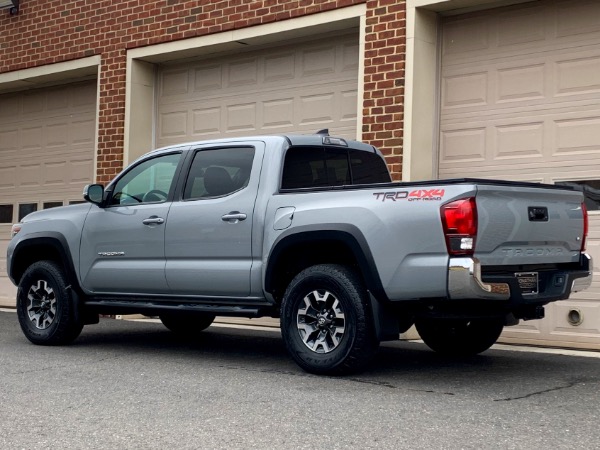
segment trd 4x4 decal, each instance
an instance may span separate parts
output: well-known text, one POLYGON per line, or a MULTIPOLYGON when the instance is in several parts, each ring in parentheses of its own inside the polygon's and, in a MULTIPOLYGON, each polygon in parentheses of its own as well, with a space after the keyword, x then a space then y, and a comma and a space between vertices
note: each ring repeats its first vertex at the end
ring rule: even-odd
POLYGON ((399 200, 418 201, 440 201, 444 197, 445 191, 444 189, 418 189, 420 190, 406 191, 384 192, 377 192, 373 193, 377 200, 381 200, 383 202, 387 200, 395 201, 399 200))

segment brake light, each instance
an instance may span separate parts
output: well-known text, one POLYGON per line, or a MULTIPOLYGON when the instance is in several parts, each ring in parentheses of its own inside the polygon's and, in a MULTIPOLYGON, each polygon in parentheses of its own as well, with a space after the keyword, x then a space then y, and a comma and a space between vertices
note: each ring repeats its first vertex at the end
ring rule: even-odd
POLYGON ((583 202, 582 202, 581 206, 583 214, 583 236, 582 240, 581 249, 582 252, 586 250, 586 241, 588 233, 588 229, 589 225, 588 222, 588 213, 587 208, 583 202))
POLYGON ((458 200, 442 205, 441 210, 441 217, 449 255, 473 255, 475 248, 475 243, 477 231, 477 211, 475 197, 458 200))

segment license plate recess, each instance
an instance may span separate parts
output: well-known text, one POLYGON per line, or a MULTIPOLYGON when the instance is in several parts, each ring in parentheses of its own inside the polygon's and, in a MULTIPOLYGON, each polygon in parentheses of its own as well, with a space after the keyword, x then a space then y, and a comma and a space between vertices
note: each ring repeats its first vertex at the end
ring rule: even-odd
POLYGON ((539 290, 539 281, 538 272, 520 272, 515 274, 516 278, 522 295, 531 295, 538 294, 539 290))

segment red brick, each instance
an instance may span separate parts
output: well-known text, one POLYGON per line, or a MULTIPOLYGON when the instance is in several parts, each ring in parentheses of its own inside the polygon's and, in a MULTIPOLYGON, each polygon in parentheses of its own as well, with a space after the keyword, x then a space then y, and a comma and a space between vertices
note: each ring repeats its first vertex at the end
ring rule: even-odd
POLYGON ((363 107, 363 140, 380 147, 385 154, 395 156, 389 163, 395 180, 400 178, 402 147, 402 126, 404 94, 404 76, 406 9, 404 0, 251 0, 208 1, 176 0, 124 0, 120 2, 97 2, 77 0, 30 0, 24 2, 18 17, 0 14, 0 73, 23 69, 96 55, 102 55, 100 82, 98 130, 98 181, 107 182, 120 170, 123 160, 126 53, 129 49, 277 21, 366 2, 365 69, 363 107), (384 131, 394 134, 388 137, 380 136, 384 131))

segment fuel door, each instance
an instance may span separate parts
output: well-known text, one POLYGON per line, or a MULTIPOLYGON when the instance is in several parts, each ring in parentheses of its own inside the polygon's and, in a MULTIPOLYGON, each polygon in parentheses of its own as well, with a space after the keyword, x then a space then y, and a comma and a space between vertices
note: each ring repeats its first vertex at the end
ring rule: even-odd
POLYGON ((291 226, 295 210, 295 207, 287 206, 289 207, 281 207, 277 209, 275 213, 274 224, 274 230, 283 230, 291 226))

